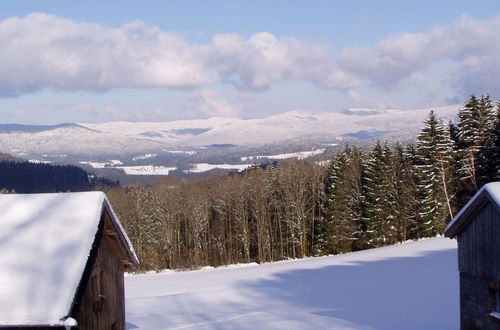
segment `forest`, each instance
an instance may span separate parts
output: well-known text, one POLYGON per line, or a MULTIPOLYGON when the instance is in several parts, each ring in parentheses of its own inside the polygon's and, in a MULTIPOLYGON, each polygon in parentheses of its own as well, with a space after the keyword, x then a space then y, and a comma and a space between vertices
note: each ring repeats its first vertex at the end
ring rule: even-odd
POLYGON ((215 176, 190 182, 162 181, 150 187, 138 186, 130 188, 117 187, 107 190, 108 197, 126 229, 140 258, 142 271, 178 268, 193 268, 251 262, 265 262, 342 253, 377 247, 441 234, 449 221, 477 190, 485 183, 500 180, 500 101, 495 105, 488 95, 478 96, 472 95, 458 112, 458 122, 443 122, 432 110, 423 123, 423 127, 414 144, 404 145, 379 141, 367 151, 353 145, 346 145, 343 150, 333 155, 327 165, 304 161, 281 162, 264 168, 256 167, 242 173, 215 176))
POLYGON ((79 167, 70 165, 56 165, 36 163, 31 163, 11 156, 11 155, 0 153, 0 193, 5 193, 9 192, 16 193, 46 193, 55 192, 82 191, 91 190, 106 186, 115 186, 120 183, 103 178, 91 175, 79 167))

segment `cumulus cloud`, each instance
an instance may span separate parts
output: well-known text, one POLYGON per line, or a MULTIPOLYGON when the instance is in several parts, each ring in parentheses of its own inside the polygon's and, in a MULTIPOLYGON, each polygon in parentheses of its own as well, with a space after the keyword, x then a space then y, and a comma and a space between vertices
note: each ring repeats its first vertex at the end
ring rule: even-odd
POLYGON ((104 90, 123 87, 151 87, 190 88, 208 85, 220 79, 244 89, 260 90, 268 87, 274 82, 286 79, 306 79, 326 87, 341 87, 352 84, 352 77, 347 73, 339 72, 326 46, 310 44, 293 38, 278 38, 268 33, 259 33, 247 39, 237 35, 216 35, 211 44, 201 45, 190 44, 180 36, 135 21, 117 28, 108 27, 97 24, 78 22, 52 15, 35 13, 22 18, 9 18, 0 22, 0 47, 2 51, 0 58, 0 94, 15 95, 47 88, 67 90, 104 90))
POLYGON ((0 22, 0 48, 2 52, 0 59, 0 93, 14 95, 38 90, 46 87, 67 90, 103 90, 120 87, 149 87, 160 86, 176 88, 187 88, 203 85, 213 81, 215 73, 202 61, 208 57, 209 47, 190 45, 180 37, 146 25, 140 22, 133 22, 118 28, 105 27, 98 24, 81 23, 51 15, 35 13, 22 18, 10 18, 0 22))
POLYGON ((214 64, 224 81, 234 84, 242 88, 258 90, 268 88, 273 82, 292 79, 307 80, 324 87, 332 88, 336 87, 341 88, 351 87, 357 83, 357 79, 350 73, 342 71, 336 64, 326 45, 313 44, 294 38, 288 37, 278 38, 271 34, 263 32, 246 39, 238 35, 216 35, 213 39, 213 54, 214 64))
POLYGON ((392 36, 382 41, 373 47, 361 48, 345 48, 337 57, 338 63, 343 70, 354 74, 361 79, 366 79, 374 85, 386 88, 390 88, 397 85, 417 72, 423 71, 434 65, 449 66, 454 72, 451 77, 442 77, 442 79, 450 79, 450 83, 458 88, 463 92, 470 92, 475 90, 474 86, 481 86, 490 89, 498 89, 500 85, 500 68, 499 64, 500 50, 500 16, 488 20, 478 21, 463 16, 458 22, 447 26, 434 28, 425 33, 408 33, 392 36))
MULTIPOLYGON (((441 69, 437 78, 460 93, 500 90, 500 23, 500 17, 479 21, 464 17, 451 25, 433 28, 423 33, 407 33, 390 36, 371 47, 346 48, 337 54, 332 54, 328 45, 313 43, 291 37, 280 37, 265 32, 254 34, 248 38, 233 34, 215 35, 210 42, 201 45, 189 43, 183 37, 137 21, 118 27, 109 27, 98 24, 79 22, 52 15, 34 13, 22 18, 8 18, 0 22, 0 96, 13 96, 49 88, 59 90, 88 90, 103 91, 115 88, 138 88, 161 87, 183 89, 202 89, 198 96, 206 101, 208 113, 212 107, 208 106, 211 96, 203 89, 220 82, 234 86, 243 91, 263 91, 279 81, 296 80, 308 81, 322 88, 340 89, 347 98, 362 100, 361 92, 369 85, 382 88, 385 92, 407 84, 418 76, 422 82, 431 75, 433 66, 448 67, 448 75, 441 69)), ((223 109, 229 108, 221 103, 223 109)))

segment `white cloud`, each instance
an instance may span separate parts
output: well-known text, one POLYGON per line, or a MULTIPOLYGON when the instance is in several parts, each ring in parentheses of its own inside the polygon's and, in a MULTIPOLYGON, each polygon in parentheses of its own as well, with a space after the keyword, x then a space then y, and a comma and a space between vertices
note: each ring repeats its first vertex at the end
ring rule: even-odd
POLYGON ((353 75, 339 70, 327 46, 308 43, 299 39, 288 37, 278 38, 268 32, 258 33, 247 39, 237 35, 217 35, 213 37, 213 61, 224 81, 229 82, 246 89, 260 90, 268 88, 274 82, 293 79, 310 81, 324 87, 338 87, 343 88, 355 85, 357 81, 353 75))
POLYGON ((341 68, 369 81, 374 85, 386 88, 392 88, 416 73, 424 71, 434 65, 451 66, 455 71, 451 83, 461 92, 468 93, 473 92, 477 86, 491 90, 500 88, 500 68, 499 64, 500 50, 500 16, 488 20, 478 21, 464 17, 457 22, 451 25, 443 27, 437 27, 425 33, 402 34, 389 37, 373 47, 361 48, 346 48, 336 57, 341 68))
POLYGON ((293 38, 278 38, 268 33, 258 33, 247 39, 237 35, 216 35, 211 44, 201 45, 190 44, 180 36, 148 26, 141 22, 133 22, 117 28, 108 27, 97 24, 78 22, 52 15, 35 13, 22 18, 9 18, 0 22, 0 48, 2 52, 0 59, 0 95, 16 95, 48 88, 67 90, 102 90, 127 87, 146 87, 190 88, 209 85, 220 80, 231 83, 242 89, 260 90, 268 88, 274 82, 290 79, 308 80, 325 87, 350 87, 354 82, 352 75, 337 68, 327 46, 312 44, 293 38))
POLYGON ((213 90, 207 88, 203 88, 192 94, 188 101, 189 112, 196 118, 203 117, 207 118, 210 117, 238 117, 241 113, 242 109, 240 105, 241 101, 244 97, 238 93, 237 93, 226 98, 221 97, 218 93, 213 90))
POLYGON ((188 45, 181 37, 147 26, 140 22, 133 22, 118 28, 109 28, 97 24, 81 23, 51 15, 35 13, 22 18, 10 18, 0 22, 0 48, 2 52, 0 59, 0 93, 14 95, 39 90, 47 87, 66 90, 103 90, 119 87, 146 87, 161 86, 175 88, 195 87, 209 83, 214 80, 214 73, 203 60, 208 57, 209 50, 207 46, 188 45))
POLYGON ((390 36, 372 47, 358 48, 346 48, 338 54, 332 54, 328 45, 313 43, 290 37, 280 37, 264 32, 248 37, 228 34, 215 35, 209 43, 201 45, 188 43, 183 37, 140 22, 132 22, 117 28, 91 23, 78 22, 52 15, 37 13, 22 18, 9 18, 0 22, 0 96, 13 96, 45 89, 106 91, 115 88, 138 88, 161 87, 181 89, 201 89, 191 101, 191 107, 202 114, 229 115, 242 111, 238 105, 232 105, 233 97, 221 97, 210 91, 210 87, 221 82, 244 91, 262 91, 281 81, 297 80, 306 81, 325 89, 340 89, 345 97, 361 104, 367 99, 373 99, 379 87, 396 104, 398 88, 408 90, 414 82, 423 87, 430 78, 436 86, 445 85, 460 94, 500 91, 500 16, 481 21, 463 18, 448 26, 436 27, 423 33, 407 33, 390 36), (432 70, 434 66, 445 67, 449 70, 432 70), (438 71, 439 76, 431 76, 438 71))

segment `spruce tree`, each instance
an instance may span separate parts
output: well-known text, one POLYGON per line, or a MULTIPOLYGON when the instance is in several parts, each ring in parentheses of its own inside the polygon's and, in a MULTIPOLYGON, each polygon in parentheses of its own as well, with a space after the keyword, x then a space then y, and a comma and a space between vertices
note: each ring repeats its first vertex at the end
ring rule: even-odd
POLYGON ((414 237, 418 227, 417 219, 418 207, 418 197, 415 179, 414 169, 415 149, 410 145, 405 148, 398 143, 394 146, 392 164, 393 169, 392 176, 395 194, 395 219, 394 223, 398 236, 398 241, 402 242, 414 237))
POLYGON ((459 134, 459 127, 450 119, 448 123, 450 137, 454 143, 456 147, 458 147, 459 141, 458 132, 459 134))
POLYGON ((479 161, 482 166, 479 171, 479 175, 482 184, 495 181, 500 181, 500 102, 498 102, 496 108, 496 116, 494 122, 485 142, 480 155, 479 161))
POLYGON ((360 151, 356 148, 351 148, 346 146, 344 150, 333 156, 326 176, 325 185, 325 193, 324 220, 322 224, 318 240, 324 253, 334 253, 332 254, 347 252, 357 248, 352 246, 361 238, 362 223, 361 206, 361 162, 362 156, 360 151))
POLYGON ((459 129, 457 136, 456 148, 458 149, 458 166, 457 171, 459 178, 459 185, 457 197, 460 204, 464 204, 477 191, 487 178, 481 176, 480 173, 485 173, 485 168, 484 158, 480 157, 483 149, 486 146, 487 140, 493 125, 494 119, 493 107, 491 99, 488 95, 483 96, 479 99, 472 95, 466 103, 463 109, 458 112, 459 120, 458 125, 459 129))
POLYGON ((392 160, 392 153, 386 141, 383 145, 378 140, 366 161, 363 179, 364 184, 363 203, 363 207, 364 215, 363 219, 366 226, 366 237, 372 246, 381 246, 387 244, 395 243, 396 232, 395 219, 397 218, 396 201, 397 191, 392 160))
POLYGON ((479 102, 475 95, 471 95, 465 104, 463 109, 459 110, 458 115, 459 119, 458 126, 459 130, 457 134, 458 142, 458 149, 465 149, 470 147, 474 145, 475 136, 474 135, 477 130, 477 120, 478 106, 479 102))
POLYGON ((419 231, 418 236, 433 236, 442 232, 445 226, 452 216, 452 206, 453 190, 451 185, 453 172, 453 145, 448 131, 432 110, 424 123, 424 127, 417 139, 416 159, 415 170, 419 200, 419 231))

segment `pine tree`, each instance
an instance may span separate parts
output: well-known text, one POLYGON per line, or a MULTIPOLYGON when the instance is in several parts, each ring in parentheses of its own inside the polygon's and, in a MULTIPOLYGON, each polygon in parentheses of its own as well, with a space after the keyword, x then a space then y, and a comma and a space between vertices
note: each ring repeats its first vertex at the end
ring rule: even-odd
POLYGON ((474 145, 475 136, 474 135, 477 130, 477 120, 478 106, 479 102, 475 95, 471 95, 465 104, 463 109, 459 110, 458 115, 459 119, 458 126, 459 130, 457 134, 458 142, 458 149, 465 149, 470 147, 474 145))
POLYGON ((459 204, 464 204, 480 187, 486 178, 480 176, 480 173, 484 173, 483 167, 488 165, 482 163, 479 156, 483 149, 486 145, 486 141, 492 128, 494 120, 493 106, 491 99, 488 95, 482 96, 478 100, 473 94, 466 103, 464 109, 460 110, 458 115, 460 119, 458 123, 459 130, 457 134, 457 141, 456 146, 458 150, 458 167, 457 169, 460 180, 460 185, 458 191, 459 204))
POLYGON ((398 237, 398 241, 403 242, 414 237, 414 233, 418 227, 417 219, 418 207, 418 197, 415 180, 414 167, 415 152, 413 146, 408 146, 405 148, 398 143, 394 147, 392 164, 393 172, 392 177, 395 195, 395 219, 394 223, 398 237))
POLYGON ((451 185, 453 169, 453 144, 449 136, 449 132, 433 111, 431 111, 428 117, 424 122, 424 127, 417 139, 416 160, 415 170, 419 200, 419 236, 432 236, 442 232, 445 226, 452 216, 452 206, 453 190, 451 185))
POLYGON ((360 151, 356 148, 351 148, 346 146, 344 150, 333 156, 326 176, 325 191, 324 220, 321 227, 321 233, 318 240, 323 249, 323 253, 339 253, 348 252, 353 249, 357 249, 356 245, 361 237, 362 224, 361 205, 361 162, 362 156, 360 151))
POLYGON ((483 146, 490 132, 492 127, 495 120, 494 109, 491 99, 489 95, 485 95, 480 98, 478 105, 477 131, 475 135, 474 143, 480 150, 483 146))
POLYGON ((450 119, 448 123, 450 137, 456 146, 458 146, 459 142, 459 138, 458 135, 460 128, 450 119))
POLYGON ((498 102, 496 108, 496 116, 492 128, 489 133, 484 144, 479 160, 480 164, 482 165, 479 172, 479 176, 482 184, 495 181, 500 181, 500 102, 498 102))
POLYGON ((392 153, 386 141, 383 145, 378 140, 366 162, 363 180, 364 184, 363 202, 364 222, 366 225, 366 237, 372 246, 380 246, 396 242, 396 231, 395 221, 397 217, 396 201, 397 195, 397 188, 392 159, 392 153))

